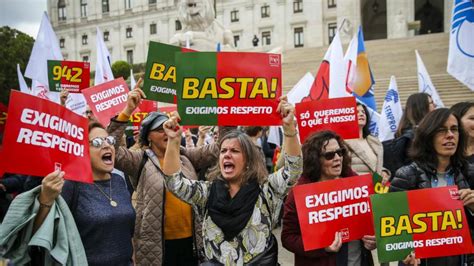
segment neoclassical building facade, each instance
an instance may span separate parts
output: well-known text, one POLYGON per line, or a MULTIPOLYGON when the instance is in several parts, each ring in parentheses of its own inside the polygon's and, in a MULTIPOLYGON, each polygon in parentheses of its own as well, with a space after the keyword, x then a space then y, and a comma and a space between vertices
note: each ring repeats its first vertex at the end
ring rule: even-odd
MULTIPOLYGON (((449 30, 452 2, 447 0, 290 0, 213 0, 216 11, 216 19, 226 28, 232 31, 234 46, 240 51, 268 51, 275 48, 283 50, 305 47, 318 47, 328 45, 339 28, 343 42, 348 42, 357 31, 359 24, 363 27, 366 40, 400 38, 436 32, 445 32, 449 30)), ((125 60, 133 64, 146 62, 149 41, 168 42, 183 27, 178 19, 178 0, 47 0, 48 14, 59 41, 65 60, 79 60, 95 62, 97 26, 103 33, 105 42, 110 52, 113 61, 125 60)), ((184 0, 190 5, 199 5, 202 0, 184 0)))

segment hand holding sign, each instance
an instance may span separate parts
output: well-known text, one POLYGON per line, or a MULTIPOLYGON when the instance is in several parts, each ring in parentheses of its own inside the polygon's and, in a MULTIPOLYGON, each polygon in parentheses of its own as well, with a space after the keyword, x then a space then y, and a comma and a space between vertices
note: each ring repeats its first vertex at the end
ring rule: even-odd
POLYGON ((295 118, 294 120, 295 109, 293 105, 289 104, 287 100, 287 96, 284 96, 279 99, 280 101, 277 108, 277 112, 281 114, 283 126, 285 132, 294 132, 295 130, 295 118))
POLYGON ((462 200, 465 207, 469 208, 472 211, 474 211, 474 191, 470 189, 461 189, 460 191, 459 189, 459 194, 460 200, 462 200))
POLYGON ((336 232, 335 234, 335 238, 333 242, 330 246, 325 248, 326 253, 327 252, 330 252, 337 253, 340 249, 342 245, 342 233, 340 232, 336 232))
POLYGON ((52 204, 59 195, 61 192, 64 184, 64 180, 63 178, 65 174, 65 172, 59 170, 55 170, 55 171, 49 174, 42 180, 42 184, 41 191, 39 197, 39 202, 45 205, 52 205, 52 204))

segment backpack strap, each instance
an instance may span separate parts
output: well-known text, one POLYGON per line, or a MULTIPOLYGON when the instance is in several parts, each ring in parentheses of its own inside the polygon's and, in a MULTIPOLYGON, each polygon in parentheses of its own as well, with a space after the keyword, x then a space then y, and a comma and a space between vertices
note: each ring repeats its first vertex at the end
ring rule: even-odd
POLYGON ((137 181, 136 184, 138 186, 140 178, 141 175, 144 167, 148 159, 148 155, 146 151, 144 151, 143 154, 142 159, 140 163, 136 178, 137 181))

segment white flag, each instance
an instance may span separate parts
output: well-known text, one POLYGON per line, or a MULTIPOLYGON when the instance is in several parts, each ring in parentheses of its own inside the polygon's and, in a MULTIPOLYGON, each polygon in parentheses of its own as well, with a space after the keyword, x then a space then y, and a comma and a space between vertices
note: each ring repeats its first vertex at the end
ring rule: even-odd
POLYGON ((429 94, 437 107, 444 107, 444 105, 436 89, 432 83, 431 79, 419 54, 417 50, 415 50, 417 60, 418 80, 419 88, 419 92, 423 92, 429 94))
POLYGON ((96 46, 97 50, 97 56, 95 72, 95 79, 94 84, 97 85, 110 81, 114 79, 111 67, 111 57, 109 52, 104 42, 102 33, 97 26, 96 46))
POLYGON ((303 98, 309 95, 311 87, 314 81, 314 78, 310 72, 307 72, 294 86, 288 93, 287 95, 288 99, 288 102, 294 105, 301 102, 303 98))
POLYGON ((17 72, 19 84, 20 91, 24 93, 31 94, 31 90, 28 87, 25 81, 20 69, 20 65, 18 63, 17 65, 17 72))
POLYGON ((59 47, 59 43, 48 18, 46 12, 44 12, 38 33, 25 71, 25 76, 33 80, 32 87, 33 96, 34 95, 42 94, 40 96, 47 93, 48 89, 48 73, 47 60, 64 60, 59 47))
POLYGON ((329 49, 329 60, 330 64, 329 75, 329 98, 336 98, 352 96, 346 91, 346 85, 347 67, 344 58, 342 44, 340 39, 339 32, 337 32, 330 45, 329 49))
POLYGON ((133 69, 130 69, 130 88, 132 91, 135 87, 136 83, 133 73, 133 69))
POLYGON ((474 4, 472 0, 455 0, 454 3, 451 22, 449 52, 448 59, 447 72, 464 84, 469 88, 474 91, 474 4))
POLYGON ((398 91, 396 80, 394 76, 391 76, 390 84, 385 97, 382 109, 381 117, 379 123, 379 132, 378 136, 380 141, 384 141, 388 140, 393 139, 398 127, 398 125, 403 113, 398 91))

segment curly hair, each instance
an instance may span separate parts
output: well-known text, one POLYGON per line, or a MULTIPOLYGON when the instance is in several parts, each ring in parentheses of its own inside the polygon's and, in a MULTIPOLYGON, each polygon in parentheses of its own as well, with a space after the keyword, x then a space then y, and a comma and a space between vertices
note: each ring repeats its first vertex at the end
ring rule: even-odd
MULTIPOLYGON (((320 181, 322 170, 322 161, 321 157, 324 149, 327 145, 331 139, 335 139, 338 143, 341 148, 348 149, 343 140, 339 135, 332 131, 321 131, 313 134, 306 139, 302 147, 303 157, 303 171, 302 175, 308 178, 314 182, 320 181)), ((347 151, 342 160, 342 169, 341 176, 349 176, 351 172, 351 159, 347 151)))
POLYGON ((451 115, 457 119, 459 130, 459 136, 458 145, 455 154, 450 157, 451 165, 456 167, 461 165, 464 169, 465 163, 464 153, 466 146, 466 137, 459 118, 455 116, 453 112, 446 108, 440 108, 428 113, 420 123, 415 133, 414 141, 409 154, 412 159, 420 165, 429 165, 433 168, 437 167, 438 161, 437 153, 434 147, 434 139, 438 129, 443 126, 451 115))
MULTIPOLYGON (((241 183, 242 185, 255 178, 261 186, 267 179, 267 171, 265 166, 261 157, 262 155, 255 144, 252 141, 245 133, 238 130, 232 130, 227 133, 220 139, 219 144, 219 151, 224 141, 232 139, 237 139, 240 145, 241 150, 243 155, 245 164, 243 170, 243 172, 240 177, 241 183)), ((208 180, 212 181, 218 178, 223 179, 221 173, 220 165, 219 163, 214 167, 212 168, 208 176, 208 180)), ((221 160, 219 156, 219 161, 221 160)))

